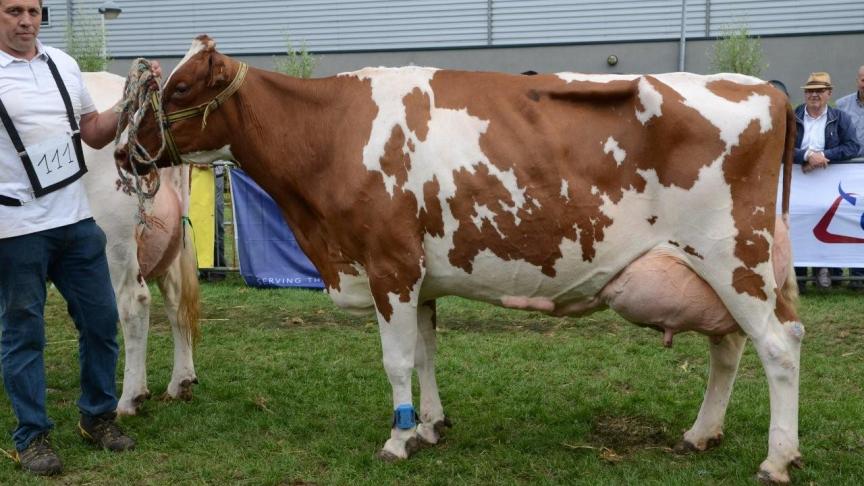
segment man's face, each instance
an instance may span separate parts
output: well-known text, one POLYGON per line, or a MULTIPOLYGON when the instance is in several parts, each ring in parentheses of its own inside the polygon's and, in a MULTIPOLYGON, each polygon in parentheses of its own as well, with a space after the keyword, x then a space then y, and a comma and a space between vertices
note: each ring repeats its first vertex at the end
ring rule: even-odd
POLYGON ((36 38, 39 32, 42 18, 41 0, 0 0, 0 50, 17 57, 31 58, 36 52, 36 38))
POLYGON ((825 106, 827 105, 832 93, 831 89, 821 88, 819 89, 805 89, 804 92, 806 105, 809 112, 813 115, 821 113, 825 106))

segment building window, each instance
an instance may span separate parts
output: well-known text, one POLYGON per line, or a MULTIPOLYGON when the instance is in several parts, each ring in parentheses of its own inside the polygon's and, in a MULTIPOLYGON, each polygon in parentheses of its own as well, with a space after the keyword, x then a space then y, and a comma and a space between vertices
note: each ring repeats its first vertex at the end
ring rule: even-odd
POLYGON ((47 6, 43 6, 42 11, 42 15, 41 26, 44 27, 50 27, 51 23, 50 22, 50 16, 49 7, 47 6))

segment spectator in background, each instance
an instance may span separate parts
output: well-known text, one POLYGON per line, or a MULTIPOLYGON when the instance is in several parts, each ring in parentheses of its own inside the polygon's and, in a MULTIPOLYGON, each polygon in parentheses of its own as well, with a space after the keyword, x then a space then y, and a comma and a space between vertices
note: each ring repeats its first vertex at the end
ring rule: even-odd
MULTIPOLYGON (((838 109, 842 110, 850 116, 855 127, 856 139, 859 145, 859 150, 858 157, 864 157, 864 64, 858 68, 857 75, 857 91, 840 98, 836 104, 838 109)), ((864 290, 864 268, 852 268, 850 271, 850 277, 856 277, 859 279, 850 281, 849 287, 858 290, 864 290)))
MULTIPOLYGON (((833 90, 829 73, 824 72, 813 72, 803 87, 805 102, 795 109, 797 132, 794 163, 802 165, 802 169, 805 174, 818 169, 826 169, 830 162, 846 160, 856 157, 859 152, 859 145, 856 139, 855 130, 850 116, 843 111, 827 106, 833 90)), ((818 287, 829 288, 832 284, 832 277, 839 277, 842 273, 842 268, 819 268, 815 273, 818 287)), ((806 276, 807 269, 799 266, 796 270, 796 276, 806 276)))

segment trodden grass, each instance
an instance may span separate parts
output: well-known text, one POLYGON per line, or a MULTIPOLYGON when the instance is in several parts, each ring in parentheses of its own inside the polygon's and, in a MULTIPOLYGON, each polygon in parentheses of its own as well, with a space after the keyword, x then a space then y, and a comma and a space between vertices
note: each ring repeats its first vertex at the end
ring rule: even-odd
MULTIPOLYGON (((76 436, 78 378, 76 334, 60 297, 51 291, 47 328, 48 409, 57 426, 52 436, 67 469, 62 477, 45 480, 28 477, 9 460, 0 462, 0 484, 247 484, 251 485, 562 484, 644 484, 719 485, 754 484, 757 467, 766 455, 769 420, 768 390, 763 371, 751 344, 745 352, 729 411, 723 445, 706 453, 682 456, 669 450, 695 419, 707 379, 708 352, 705 338, 694 334, 676 336, 673 349, 663 348, 660 333, 630 325, 608 311, 579 319, 558 319, 449 298, 439 301, 438 380, 446 412, 455 424, 438 447, 422 450, 408 461, 388 465, 374 458, 388 436, 391 413, 390 388, 383 370, 377 325, 371 317, 355 317, 337 310, 321 292, 249 289, 233 276, 224 282, 203 284, 204 335, 195 355, 200 383, 191 402, 170 403, 156 399, 166 388, 171 367, 171 335, 160 308, 155 309, 150 337, 149 372, 152 395, 141 416, 123 419, 122 425, 140 441, 136 451, 119 455, 92 449, 76 436)), ((805 295, 800 308, 807 332, 803 347, 800 430, 805 469, 792 472, 795 485, 861 484, 864 479, 864 336, 862 295, 840 290, 805 295)), ((5 396, 0 401, 0 423, 6 433, 0 444, 9 451, 15 420, 5 396)))

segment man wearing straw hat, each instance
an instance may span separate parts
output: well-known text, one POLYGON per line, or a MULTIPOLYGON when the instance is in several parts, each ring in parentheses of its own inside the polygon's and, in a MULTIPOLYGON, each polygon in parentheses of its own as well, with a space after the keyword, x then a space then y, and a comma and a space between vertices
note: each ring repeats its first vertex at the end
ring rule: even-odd
MULTIPOLYGON (((797 134, 794 163, 801 164, 804 174, 819 169, 826 169, 829 163, 853 158, 858 155, 859 145, 856 139, 855 128, 849 115, 842 111, 828 106, 832 91, 831 77, 827 72, 813 72, 803 87, 805 102, 794 109, 797 125, 797 134)), ((832 285, 831 276, 840 276, 842 269, 821 268, 816 272, 817 284, 826 289, 832 285)), ((796 276, 806 276, 806 268, 796 268, 796 276)))

